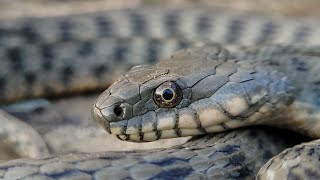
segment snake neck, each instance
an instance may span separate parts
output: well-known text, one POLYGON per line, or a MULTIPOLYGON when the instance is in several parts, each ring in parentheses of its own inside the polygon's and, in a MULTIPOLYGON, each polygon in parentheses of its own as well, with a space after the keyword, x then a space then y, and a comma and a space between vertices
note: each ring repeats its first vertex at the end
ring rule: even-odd
POLYGON ((286 46, 276 45, 271 46, 261 46, 250 48, 251 47, 246 47, 240 51, 236 50, 234 54, 238 59, 243 60, 252 60, 255 62, 260 61, 266 66, 270 67, 276 71, 281 72, 295 88, 296 94, 296 100, 303 103, 310 104, 316 109, 320 109, 320 77, 318 72, 320 72, 320 67, 319 60, 320 49, 317 47, 293 45, 286 46))
POLYGON ((277 126, 283 128, 291 129, 314 138, 320 138, 320 78, 319 74, 320 70, 319 58, 320 50, 318 47, 311 47, 292 45, 290 46, 278 46, 252 47, 254 48, 247 47, 239 51, 235 50, 235 56, 240 60, 254 60, 254 62, 259 61, 265 65, 263 67, 268 66, 275 71, 282 73, 283 77, 285 77, 290 85, 294 87, 295 91, 294 93, 295 99, 291 105, 286 108, 277 116, 270 121, 270 118, 260 124, 265 124, 273 126, 277 126))
POLYGON ((290 105, 290 106, 277 116, 271 121, 268 121, 268 124, 278 127, 292 130, 308 136, 315 139, 320 138, 320 112, 318 108, 304 102, 299 101, 295 101, 294 103, 290 105))

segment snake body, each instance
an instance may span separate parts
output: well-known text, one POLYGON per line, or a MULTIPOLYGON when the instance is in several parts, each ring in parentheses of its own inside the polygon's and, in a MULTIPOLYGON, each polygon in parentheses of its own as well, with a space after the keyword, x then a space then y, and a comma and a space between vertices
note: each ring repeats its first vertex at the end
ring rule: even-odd
POLYGON ((1 93, 0 99, 2 103, 15 101, 22 98, 47 96, 64 94, 99 88, 104 89, 119 76, 135 65, 141 64, 152 63, 156 60, 168 57, 176 50, 186 47, 195 42, 216 42, 224 44, 238 44, 242 45, 304 43, 310 45, 319 45, 319 38, 320 26, 317 19, 296 19, 259 16, 255 14, 227 11, 216 9, 183 9, 144 8, 129 10, 91 13, 58 17, 38 18, 27 18, 20 20, 1 21, 0 34, 1 57, 0 82, 1 93), (16 84, 22 85, 16 89, 16 84))
MULTIPOLYGON (((2 22, 0 29, 1 64, 0 71, 0 99, 3 104, 25 98, 48 96, 105 88, 118 74, 126 71, 133 65, 148 63, 167 57, 178 49, 202 42, 217 42, 231 44, 249 45, 273 43, 306 43, 310 47, 298 46, 289 46, 231 47, 226 49, 218 45, 210 45, 183 50, 152 66, 138 66, 133 68, 101 95, 94 105, 93 112, 94 120, 110 133, 117 134, 120 139, 135 141, 152 141, 157 139, 219 132, 240 127, 263 124, 292 129, 316 139, 320 137, 319 104, 319 50, 315 45, 319 44, 317 33, 320 28, 320 24, 315 20, 280 19, 239 13, 198 9, 148 9, 142 9, 78 15, 50 18, 36 18, 2 22), (156 103, 152 92, 164 82, 174 82, 181 90, 177 104, 164 107, 156 103)), ((261 141, 274 143, 274 139, 268 138, 264 132, 252 130, 241 130, 215 136, 207 136, 178 147, 166 150, 120 153, 109 153, 84 154, 45 158, 37 160, 18 160, 0 164, 0 177, 5 179, 32 178, 121 178, 141 179, 173 177, 198 178, 252 178, 261 165, 251 162, 258 157, 265 160, 278 153, 284 148, 268 149, 261 141), (265 153, 252 158, 252 154, 243 152, 249 149, 256 152, 261 147, 265 153), (154 160, 143 155, 152 153, 154 160), (248 143, 250 140, 261 143, 248 143), (127 155, 127 159, 119 156, 127 155), (226 159, 233 160, 225 163, 226 159), (246 143, 253 146, 246 147, 246 143), (209 161, 203 160, 209 157, 209 161)), ((317 178, 319 166, 319 139, 306 144, 294 147, 292 152, 288 149, 271 160, 259 171, 258 179, 306 177, 317 178), (303 162, 309 160, 313 163, 305 166, 303 162)), ((5 133, 9 138, 13 134, 5 133)))

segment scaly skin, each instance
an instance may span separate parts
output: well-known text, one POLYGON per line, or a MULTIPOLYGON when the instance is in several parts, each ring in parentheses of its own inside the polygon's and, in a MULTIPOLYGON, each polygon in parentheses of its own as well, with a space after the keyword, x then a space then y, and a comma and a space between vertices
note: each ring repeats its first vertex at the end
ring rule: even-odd
MULTIPOLYGON (((208 45, 182 50, 175 53, 168 59, 163 60, 152 66, 137 66, 133 68, 105 91, 101 95, 95 103, 93 109, 94 120, 108 132, 116 135, 120 140, 139 141, 153 141, 158 139, 200 135, 210 133, 216 133, 245 126, 262 125, 276 126, 294 130, 314 138, 320 138, 320 123, 318 95, 319 79, 316 73, 320 71, 320 60, 317 55, 320 49, 307 49, 296 46, 274 46, 258 48, 243 48, 239 50, 235 50, 229 54, 227 50, 218 45, 208 45), (159 105, 158 98, 154 95, 160 90, 163 94, 161 87, 175 88, 166 84, 173 82, 181 88, 172 91, 177 95, 172 98, 178 100, 176 104, 166 107, 159 105)), ((316 170, 320 163, 317 159, 309 163, 302 163, 307 161, 305 156, 299 156, 305 152, 313 152, 316 157, 319 152, 320 141, 316 140, 304 145, 301 151, 294 151, 297 147, 288 152, 300 158, 299 162, 281 166, 285 157, 280 155, 271 161, 269 167, 264 167, 258 177, 262 179, 276 178, 285 179, 289 178, 292 173, 301 178, 313 178, 320 177, 316 170), (297 173, 293 172, 296 166, 300 166, 297 173), (309 175, 307 171, 312 171, 309 175)))
MULTIPOLYGON (((139 9, 127 11, 118 11, 53 18, 21 20, 1 23, 0 32, 0 52, 1 56, 0 79, 0 101, 4 103, 26 98, 47 96, 78 92, 106 87, 119 72, 123 72, 133 65, 152 62, 156 59, 167 57, 175 50, 197 42, 206 42, 211 41, 236 44, 293 43, 297 42, 312 45, 319 45, 320 41, 318 34, 320 27, 318 20, 302 20, 270 18, 246 14, 217 11, 211 12, 199 9, 190 10, 139 9), (17 89, 16 83, 20 85, 17 89)), ((290 87, 284 87, 279 84, 269 84, 264 90, 275 96, 259 99, 258 104, 253 103, 253 97, 248 104, 247 96, 241 96, 233 102, 239 105, 250 105, 237 107, 232 104, 226 103, 226 99, 233 97, 224 96, 235 92, 231 85, 226 89, 226 93, 222 93, 222 97, 215 97, 222 107, 229 111, 223 112, 219 105, 207 110, 221 115, 223 123, 216 126, 210 122, 210 117, 203 114, 208 127, 202 128, 201 120, 194 122, 195 118, 189 118, 190 122, 184 124, 187 128, 191 125, 197 129, 189 130, 183 129, 179 132, 179 124, 173 128, 177 131, 169 130, 161 134, 154 134, 152 125, 146 128, 150 133, 143 136, 149 141, 161 137, 173 137, 179 135, 201 134, 205 132, 216 132, 235 127, 249 125, 245 122, 239 122, 239 118, 233 121, 229 120, 244 114, 238 114, 240 110, 254 110, 246 112, 251 118, 253 124, 274 124, 278 122, 285 122, 286 126, 314 137, 318 137, 319 128, 316 108, 294 103, 287 108, 287 104, 291 104, 291 99, 300 98, 308 105, 314 105, 317 98, 317 78, 311 78, 314 83, 307 81, 305 91, 300 91, 297 98, 290 87), (284 121, 277 121, 280 117, 270 118, 271 122, 262 120, 258 115, 251 114, 259 107, 260 113, 269 110, 259 106, 269 99, 278 98, 286 103, 272 102, 266 106, 277 107, 270 110, 270 115, 279 112, 293 116, 293 123, 284 121), (285 94, 271 93, 276 87, 285 94), (226 112, 230 113, 223 119, 226 112), (302 109, 309 111, 301 113, 302 109), (307 118, 314 121, 305 121, 307 118), (298 113, 298 117, 293 112, 298 113)), ((38 161, 29 160, 23 165, 16 162, 11 162, 1 165, 0 177, 6 178, 27 177, 31 178, 38 175, 56 178, 65 176, 73 178, 77 176, 88 177, 88 172, 80 169, 72 170, 71 166, 50 165, 53 160, 49 158, 38 161), (47 170, 55 173, 48 173, 40 170, 44 163, 48 164, 47 170), (28 163, 38 164, 37 167, 30 167, 28 163)), ((314 71, 308 70, 299 74, 300 69, 305 69, 303 61, 310 58, 304 52, 298 57, 298 61, 289 60, 290 51, 296 48, 287 48, 288 52, 278 51, 279 56, 269 53, 252 53, 245 50, 232 55, 240 59, 251 58, 255 64, 259 60, 271 58, 279 58, 297 65, 296 69, 292 66, 284 63, 278 67, 290 67, 285 74, 276 73, 267 78, 271 82, 278 81, 277 77, 290 74, 295 75, 288 79, 288 83, 297 77, 297 82, 293 83, 297 90, 302 84, 304 75, 313 75, 318 70, 316 64, 307 63, 314 71)), ((241 80, 252 77, 257 78, 255 83, 259 84, 257 76, 278 68, 269 64, 267 69, 258 70, 258 75, 254 74, 241 73, 241 69, 249 65, 231 61, 226 56, 222 56, 221 61, 213 64, 217 69, 222 68, 225 73, 236 74, 232 80, 236 84, 246 83, 241 80), (225 71, 225 64, 231 68, 225 71)), ((205 82, 203 87, 199 86, 190 102, 186 100, 184 106, 192 102, 200 101, 207 92, 200 91, 207 87, 205 82)), ((172 126, 173 122, 169 114, 163 114, 159 117, 166 120, 161 126, 167 128, 172 126)), ((109 131, 108 123, 101 116, 95 120, 109 131)), ((110 130, 118 128, 115 132, 124 130, 126 126, 115 124, 110 130)), ((140 134, 130 136, 130 140, 140 140, 140 134)), ((130 134, 140 130, 133 123, 130 134)), ((257 171, 258 167, 250 169, 251 178, 257 171)), ((187 117, 194 112, 187 111, 179 111, 187 117)), ((252 90, 256 97, 264 97, 258 91, 252 90)), ((206 176, 210 177, 217 172, 206 171, 206 176)), ((218 88, 227 87, 218 79, 218 88)), ((127 177, 134 177, 140 173, 130 172, 127 177)), ((194 104, 194 108, 209 104, 207 103, 194 104)), ((230 77, 219 70, 222 78, 230 77)), ((234 144, 239 140, 230 140, 226 143, 234 144)), ((266 138, 260 133, 257 138, 266 138)), ((211 71, 212 66, 208 66, 207 72, 211 71)), ((75 163, 81 160, 71 158, 75 163)), ((285 78, 278 82, 287 82, 285 78)), ((141 112, 135 110, 135 116, 141 112)), ((279 123, 278 126, 283 127, 285 124, 279 123)), ((127 134, 120 137, 127 139, 127 134)), ((281 119, 288 119, 291 117, 281 117, 281 119)), ((196 170, 196 174, 204 172, 196 170)), ((198 72, 195 66, 194 74, 198 72)), ((239 141, 245 138, 240 136, 239 141)), ((233 168, 224 168, 228 171, 233 168)), ((54 160, 60 161, 62 157, 54 160)), ((94 113, 96 117, 100 114, 94 113)), ((178 122, 183 125, 182 121, 178 122)))
POLYGON ((114 152, 86 153, 82 153, 51 157, 39 159, 23 159, 15 160, 0 164, 0 178, 7 179, 17 179, 21 178, 30 179, 56 179, 60 178, 73 179, 77 178, 84 179, 149 179, 153 178, 158 179, 215 179, 253 179, 261 166, 271 157, 280 152, 285 148, 301 141, 291 136, 288 138, 287 132, 271 129, 245 129, 214 135, 209 135, 195 139, 181 146, 166 149, 114 152), (290 139, 291 137, 295 141, 284 141, 290 139))
MULTIPOLYGON (((286 126, 316 138, 320 137, 318 111, 319 103, 317 98, 319 94, 318 89, 320 77, 316 76, 320 69, 319 58, 301 47, 297 46, 266 46, 260 49, 254 48, 247 48, 230 53, 218 45, 205 45, 207 46, 183 50, 172 55, 170 59, 163 60, 153 66, 137 66, 133 68, 103 93, 94 105, 93 112, 96 122, 104 127, 110 134, 116 134, 121 140, 142 141, 151 141, 159 139, 218 132, 237 127, 260 124, 286 126), (163 82, 175 82, 181 89, 181 102, 172 108, 161 108, 157 105, 153 93, 163 82), (114 112, 118 106, 124 111, 119 115, 114 112), (273 54, 269 58, 266 54, 273 54)), ((315 53, 320 50, 311 50, 315 53)))

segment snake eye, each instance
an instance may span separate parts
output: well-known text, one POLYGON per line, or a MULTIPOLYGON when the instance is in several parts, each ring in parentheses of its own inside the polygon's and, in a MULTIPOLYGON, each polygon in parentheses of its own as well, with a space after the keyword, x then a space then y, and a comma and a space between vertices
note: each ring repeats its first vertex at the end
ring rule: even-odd
POLYGON ((116 105, 114 108, 114 114, 117 116, 121 116, 123 114, 123 110, 121 106, 120 108, 120 105, 116 105))
POLYGON ((173 107, 174 107, 179 104, 182 98, 182 91, 181 89, 176 83, 172 82, 165 82, 158 86, 154 93, 154 100, 156 104, 160 107, 168 108, 173 107))

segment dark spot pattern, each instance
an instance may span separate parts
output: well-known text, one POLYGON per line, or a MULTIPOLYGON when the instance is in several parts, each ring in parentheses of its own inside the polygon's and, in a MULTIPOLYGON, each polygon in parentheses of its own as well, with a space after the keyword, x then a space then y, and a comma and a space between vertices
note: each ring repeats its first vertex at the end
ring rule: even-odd
POLYGON ((145 36, 147 31, 146 30, 147 26, 146 25, 146 21, 143 15, 136 13, 130 13, 129 16, 131 20, 130 22, 131 22, 133 33, 136 35, 140 35, 145 36))
POLYGON ((277 26, 277 25, 272 22, 267 22, 269 23, 264 24, 262 27, 261 33, 256 42, 258 44, 262 44, 268 42, 269 42, 273 39, 272 37, 275 33, 277 26))
POLYGON ((94 53, 94 48, 95 50, 94 43, 91 41, 86 41, 81 44, 79 49, 78 50, 78 54, 83 57, 89 56, 90 55, 94 53))
POLYGON ((126 61, 126 58, 129 50, 127 45, 128 45, 124 40, 123 42, 120 38, 116 43, 116 47, 114 48, 113 55, 114 59, 119 62, 122 63, 126 61))
POLYGON ((294 148, 294 152, 295 151, 297 155, 301 154, 305 148, 305 146, 301 146, 301 147, 294 148))
POLYGON ((148 43, 147 48, 147 52, 145 53, 147 53, 146 57, 147 61, 151 63, 151 62, 155 62, 159 57, 159 56, 161 49, 162 45, 161 40, 157 39, 151 39, 148 43))
POLYGON ((44 59, 42 63, 42 68, 47 71, 53 70, 52 69, 53 65, 51 60, 47 59, 44 59))
POLYGON ((244 22, 239 19, 235 19, 231 21, 230 25, 229 30, 226 35, 226 42, 229 43, 234 43, 240 40, 238 39, 241 37, 241 33, 243 28, 244 22))
POLYGON ((107 65, 99 65, 95 67, 94 67, 92 71, 94 75, 95 78, 99 81, 100 81, 104 78, 101 77, 107 72, 108 72, 109 68, 107 65))
POLYGON ((1 42, 3 38, 7 35, 6 30, 5 30, 0 27, 0 46, 2 46, 2 42, 1 42))
POLYGON ((186 161, 185 159, 173 157, 168 157, 166 158, 165 158, 157 160, 150 161, 150 163, 160 166, 168 166, 176 163, 177 162, 182 161, 186 161))
POLYGON ((1 100, 3 96, 4 98, 5 93, 6 83, 5 77, 0 77, 0 98, 1 100))
POLYGON ((36 74, 32 72, 26 72, 24 76, 25 81, 28 86, 31 86, 35 83, 36 79, 36 74))
POLYGON ((169 36, 171 35, 172 36, 179 35, 179 27, 178 29, 179 18, 178 14, 174 13, 172 13, 165 16, 165 24, 166 30, 169 36))
POLYGON ((240 146, 232 145, 228 145, 224 147, 219 150, 218 152, 227 153, 225 154, 230 154, 234 153, 234 152, 239 150, 240 146))
POLYGON ((6 84, 5 78, 4 77, 0 77, 0 88, 1 90, 4 89, 4 88, 6 84))
MULTIPOLYGON (((164 179, 182 179, 182 178, 187 176, 192 173, 193 169, 190 167, 180 168, 182 167, 177 166, 177 168, 170 168, 170 170, 167 170, 162 172, 153 178, 155 178, 155 179, 159 178, 164 179)), ((173 157, 169 157, 161 159, 160 159, 157 161, 152 161, 149 163, 154 164, 163 167, 168 167, 172 165, 179 164, 181 163, 179 162, 186 162, 187 160, 181 158, 173 157)))
POLYGON ((310 179, 320 179, 319 173, 314 171, 315 170, 312 170, 308 168, 305 169, 305 174, 308 176, 303 178, 310 179))
POLYGON ((250 176, 254 176, 254 174, 253 174, 251 169, 250 169, 246 166, 242 167, 241 167, 239 171, 237 172, 239 173, 233 174, 232 174, 228 177, 231 179, 236 179, 240 180, 248 178, 250 176))
POLYGON ((173 168, 175 169, 166 170, 168 171, 163 171, 159 174, 152 179, 164 179, 177 180, 181 180, 185 178, 192 173, 193 169, 191 168, 173 168))
POLYGON ((308 155, 311 156, 313 156, 315 153, 315 149, 309 149, 308 151, 308 155))
POLYGON ((308 71, 308 69, 305 62, 302 60, 296 57, 293 57, 292 60, 293 65, 296 67, 296 70, 301 71, 308 71))
POLYGON ((12 70, 15 71, 19 71, 23 69, 23 54, 22 49, 18 47, 13 47, 15 48, 11 48, 7 50, 7 55, 10 61, 12 70))
POLYGON ((40 40, 40 36, 39 35, 36 31, 36 29, 35 29, 33 24, 30 22, 28 22, 24 24, 21 28, 21 32, 22 36, 26 39, 26 41, 30 43, 34 43, 40 40))
POLYGON ((176 49, 183 49, 191 47, 190 46, 190 42, 185 41, 181 40, 183 41, 178 41, 178 48, 176 49))
POLYGON ((235 155, 230 157, 229 160, 228 164, 223 167, 234 166, 241 166, 239 167, 243 166, 243 164, 245 161, 245 156, 241 153, 239 154, 235 154, 235 155))
POLYGON ((54 57, 53 47, 48 45, 45 45, 41 47, 41 52, 43 61, 42 62, 42 68, 47 71, 51 70, 53 69, 53 65, 52 62, 55 56, 54 57))
POLYGON ((212 22, 210 22, 210 18, 207 16, 203 15, 199 17, 197 21, 197 23, 195 27, 197 28, 196 31, 200 34, 198 35, 204 36, 210 32, 210 30, 212 27, 211 28, 212 22))
POLYGON ((74 73, 73 69, 71 65, 66 65, 66 66, 62 68, 61 77, 63 83, 66 84, 71 81, 72 76, 74 73))
POLYGON ((107 18, 109 17, 98 16, 95 20, 98 28, 99 34, 101 36, 110 36, 114 33, 111 32, 113 32, 112 25, 111 21, 107 18))
POLYGON ((306 39, 310 33, 311 30, 310 27, 306 26, 301 26, 297 28, 295 34, 294 32, 294 37, 293 42, 296 43, 301 43, 305 42, 306 39))
POLYGON ((316 82, 314 84, 313 92, 314 96, 313 100, 314 104, 318 107, 320 107, 320 81, 316 82))
POLYGON ((53 49, 53 47, 49 45, 45 45, 41 47, 41 53, 43 58, 46 59, 53 59, 54 57, 54 53, 52 49, 53 49))
POLYGON ((72 39, 72 29, 73 25, 68 21, 64 20, 65 21, 62 21, 59 23, 60 35, 62 41, 67 41, 72 39))

